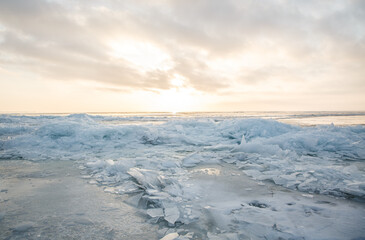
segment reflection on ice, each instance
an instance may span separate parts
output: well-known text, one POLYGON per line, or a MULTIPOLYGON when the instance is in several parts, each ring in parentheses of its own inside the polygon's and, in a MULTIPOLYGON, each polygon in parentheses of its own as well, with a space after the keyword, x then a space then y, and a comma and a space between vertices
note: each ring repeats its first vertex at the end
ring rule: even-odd
POLYGON ((210 175, 220 175, 220 170, 216 168, 209 168, 206 167, 202 168, 195 169, 191 172, 195 173, 198 173, 210 175))

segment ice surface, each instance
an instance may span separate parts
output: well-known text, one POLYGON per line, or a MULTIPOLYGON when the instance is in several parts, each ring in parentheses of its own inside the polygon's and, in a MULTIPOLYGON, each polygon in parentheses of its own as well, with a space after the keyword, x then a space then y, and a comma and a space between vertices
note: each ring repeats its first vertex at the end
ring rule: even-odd
MULTIPOLYGON (((288 207, 292 205, 296 215, 316 219, 317 215, 335 217, 332 206, 323 210, 311 202, 291 205, 283 204, 278 198, 274 202, 258 199, 247 199, 243 203, 237 195, 217 191, 232 198, 223 198, 200 187, 205 184, 197 176, 207 175, 220 181, 221 170, 207 165, 229 165, 241 170, 232 173, 228 178, 247 176, 264 186, 268 183, 313 196, 320 194, 365 200, 365 127, 360 125, 356 126, 343 126, 327 125, 303 127, 266 119, 246 119, 220 116, 216 117, 180 117, 174 118, 133 116, 125 117, 95 116, 83 114, 63 116, 22 116, 4 115, 0 117, 0 159, 55 160, 71 160, 78 161, 85 166, 93 182, 104 187, 105 191, 120 194, 129 194, 129 204, 145 209, 146 215, 156 222, 163 222, 169 227, 201 221, 207 216, 214 226, 219 226, 220 230, 210 231, 211 238, 220 237, 230 239, 255 236, 255 232, 263 232, 261 237, 276 238, 287 238, 306 235, 298 227, 283 219, 283 210, 290 212, 288 207), (237 226, 246 226, 246 233, 231 230, 232 221, 240 222, 237 226), (160 124, 150 124, 151 120, 160 124)), ((245 191, 254 194, 256 187, 244 186, 245 191)), ((298 195, 309 201, 316 199, 298 195)))
POLYGON ((23 232, 28 230, 33 227, 32 223, 26 222, 28 223, 22 223, 14 227, 13 231, 18 232, 23 232))
POLYGON ((0 239, 23 240, 28 239, 53 240, 76 239, 84 240, 89 239, 159 239, 157 232, 158 226, 147 223, 142 215, 133 207, 126 204, 114 195, 104 193, 102 187, 88 185, 85 179, 82 179, 76 164, 70 161, 52 161, 32 162, 21 160, 1 160, 0 165, 0 173, 1 177, 0 184, 2 189, 7 188, 8 192, 0 192, 0 239), (44 177, 38 177, 43 172, 53 172, 44 177))
POLYGON ((258 180, 269 180, 286 187, 306 192, 314 192, 342 196, 365 197, 363 165, 355 165, 355 162, 362 162, 365 158, 365 126, 343 126, 339 127, 332 125, 313 127, 301 127, 263 119, 240 119, 220 118, 219 122, 209 118, 184 118, 165 120, 165 123, 157 125, 125 125, 104 124, 112 121, 113 117, 75 114, 67 116, 19 116, 3 115, 1 119, 0 134, 0 158, 12 159, 44 160, 48 159, 87 160, 90 168, 103 170, 100 177, 115 182, 128 178, 128 173, 141 185, 147 188, 152 184, 154 188, 158 187, 158 176, 151 176, 152 172, 168 169, 178 169, 223 161, 237 164, 245 173, 258 180), (112 158, 116 165, 112 165, 104 161, 112 158), (141 166, 145 174, 137 172, 142 170, 130 169, 141 166))

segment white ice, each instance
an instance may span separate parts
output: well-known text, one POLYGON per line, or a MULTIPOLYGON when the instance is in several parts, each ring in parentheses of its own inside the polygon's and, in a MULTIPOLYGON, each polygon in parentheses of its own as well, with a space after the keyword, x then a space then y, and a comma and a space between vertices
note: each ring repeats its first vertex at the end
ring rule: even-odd
MULTIPOLYGON (((86 166, 93 181, 105 187, 105 191, 120 194, 129 194, 131 198, 130 202, 145 210, 147 216, 156 222, 164 222, 170 227, 199 222, 206 222, 202 228, 209 226, 209 222, 218 229, 208 230, 212 240, 216 237, 239 238, 241 233, 248 237, 254 237, 257 231, 262 232, 263 237, 275 238, 306 237, 319 231, 319 226, 324 228, 316 235, 319 239, 329 234, 332 229, 341 229, 342 233, 355 232, 357 225, 337 227, 347 222, 349 213, 355 214, 360 222, 364 224, 363 211, 356 212, 348 200, 336 202, 336 209, 328 199, 318 200, 323 195, 345 198, 355 198, 362 202, 365 198, 365 126, 336 126, 332 125, 300 127, 272 120, 254 119, 200 117, 196 118, 184 117, 177 118, 132 116, 128 117, 93 116, 82 114, 65 116, 18 116, 4 115, 0 117, 0 158, 5 159, 48 160, 75 160, 86 166), (277 189, 272 190, 275 197, 270 198, 262 195, 254 196, 260 185, 242 185, 243 189, 230 189, 234 194, 225 191, 225 187, 220 184, 226 181, 222 176, 222 172, 229 172, 226 178, 236 179, 229 184, 239 185, 246 175, 255 183, 264 184, 272 186, 281 186, 280 194, 274 193, 277 189), (341 214, 347 216, 342 220, 336 219, 336 214, 341 214), (316 197, 311 199, 300 194, 309 194, 316 197), (296 217, 302 219, 304 225, 301 227, 296 217), (236 170, 229 170, 227 166, 232 166, 236 170), (205 175, 209 176, 209 181, 203 179, 205 175), (211 182, 215 187, 204 185, 211 182), (151 120, 160 124, 150 124, 151 120), (136 125, 132 121, 141 123, 136 125), (288 193, 281 189, 288 189, 288 193)), ((332 237, 343 236, 335 233, 332 237)))

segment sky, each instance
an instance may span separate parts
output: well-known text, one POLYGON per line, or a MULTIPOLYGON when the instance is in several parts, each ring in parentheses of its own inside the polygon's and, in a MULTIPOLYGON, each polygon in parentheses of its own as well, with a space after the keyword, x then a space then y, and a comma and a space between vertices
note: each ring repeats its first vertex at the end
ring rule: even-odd
POLYGON ((359 0, 261 0, 117 0, 0 0, 0 112, 157 112, 207 111, 365 111, 365 1, 359 0))

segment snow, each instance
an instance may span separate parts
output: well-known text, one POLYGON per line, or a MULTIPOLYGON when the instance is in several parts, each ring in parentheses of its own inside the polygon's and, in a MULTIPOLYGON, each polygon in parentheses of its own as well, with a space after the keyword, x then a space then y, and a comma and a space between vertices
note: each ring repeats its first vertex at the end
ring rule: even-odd
MULTIPOLYGON (((331 205, 314 203, 323 195, 348 199, 356 198, 362 202, 365 198, 365 129, 364 125, 350 126, 338 126, 332 125, 306 126, 292 125, 270 119, 262 119, 231 117, 222 115, 193 117, 189 116, 172 117, 168 116, 101 116, 82 114, 74 114, 65 116, 26 116, 4 115, 0 116, 0 159, 24 159, 33 161, 48 160, 73 160, 86 167, 89 182, 103 186, 105 192, 127 195, 129 203, 144 210, 147 217, 156 222, 165 223, 167 227, 177 227, 199 222, 202 229, 211 223, 220 229, 208 232, 211 239, 234 239, 262 237, 273 238, 286 238, 308 236, 319 230, 311 222, 327 221, 336 227, 344 221, 328 220, 336 218, 336 214, 345 212, 352 213, 352 208, 345 204, 337 210, 331 205), (287 214, 309 219, 302 222, 306 227, 312 230, 307 233, 298 226, 299 222, 295 220, 289 221, 284 218, 287 214), (258 189, 265 189, 267 195, 262 194, 262 199, 254 196, 258 189), (273 195, 280 185, 281 195, 269 198, 271 192, 273 195), (238 189, 231 189, 230 184, 237 186, 243 185, 238 189), (223 177, 235 180, 232 182, 226 182, 223 177)), ((184 238, 174 233, 168 233, 165 239, 184 238)), ((363 216, 355 211, 354 213, 363 224, 363 216)), ((317 233, 318 239, 326 236, 317 233)), ((350 230, 340 229, 345 233, 350 230)))

